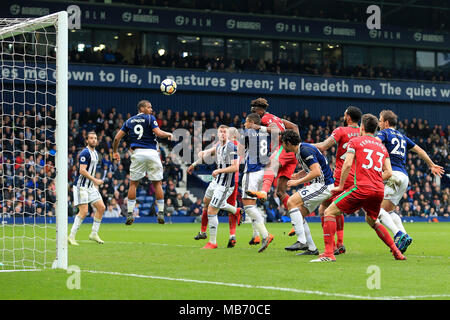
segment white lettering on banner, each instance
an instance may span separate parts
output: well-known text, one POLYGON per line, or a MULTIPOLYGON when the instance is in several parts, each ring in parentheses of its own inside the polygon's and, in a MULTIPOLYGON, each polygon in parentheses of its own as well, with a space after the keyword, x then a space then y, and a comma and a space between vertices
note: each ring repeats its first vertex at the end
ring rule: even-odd
POLYGON ((325 26, 323 29, 323 33, 326 35, 334 35, 345 36, 349 36, 353 37, 356 36, 356 30, 353 28, 340 28, 328 26, 325 26))
POLYGON ((329 92, 348 93, 349 91, 349 87, 345 80, 340 80, 336 82, 332 83, 331 82, 329 83, 328 79, 324 79, 326 80, 320 82, 318 81, 312 81, 314 82, 307 81, 303 78, 301 78, 301 83, 300 90, 302 91, 325 92, 329 92))
POLYGON ((137 14, 133 14, 129 12, 124 12, 122 15, 122 20, 127 23, 131 21, 134 22, 150 23, 157 24, 159 23, 159 16, 157 15, 153 15, 153 10, 149 10, 148 14, 143 14, 142 11, 144 9, 139 9, 137 14))
POLYGON ((415 32, 413 36, 415 41, 421 41, 430 42, 443 43, 445 40, 444 35, 426 34, 421 33, 419 32, 415 32))
POLYGON ((245 21, 237 21, 233 19, 230 19, 226 21, 226 25, 228 29, 234 29, 253 30, 260 31, 261 29, 261 23, 259 22, 245 21))
POLYGON ((193 17, 185 16, 176 16, 175 19, 175 24, 178 26, 188 26, 186 25, 205 27, 211 27, 212 25, 212 20, 209 18, 204 18, 206 19, 193 17))
POLYGON ((401 40, 401 32, 385 31, 378 30, 372 29, 374 30, 370 30, 369 33, 370 38, 375 39, 394 40, 401 40))
POLYGON ((290 24, 280 22, 275 24, 275 30, 278 32, 289 32, 306 33, 310 33, 310 25, 290 24))

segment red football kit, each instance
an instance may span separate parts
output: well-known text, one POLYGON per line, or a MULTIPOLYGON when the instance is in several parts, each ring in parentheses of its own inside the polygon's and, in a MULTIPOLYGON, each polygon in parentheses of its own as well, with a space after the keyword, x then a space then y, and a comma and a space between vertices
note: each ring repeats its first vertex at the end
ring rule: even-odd
MULTIPOLYGON (((350 139, 359 136, 360 131, 359 127, 348 126, 344 127, 338 127, 332 132, 331 137, 335 140, 337 147, 335 167, 334 174, 335 182, 335 186, 338 186, 340 182, 341 171, 343 164, 345 160, 345 156, 350 139)), ((355 165, 353 165, 350 172, 345 185, 344 190, 352 186, 354 179, 355 165)))
POLYGON ((381 203, 384 197, 384 186, 382 176, 382 171, 385 160, 389 157, 388 151, 382 143, 372 135, 356 136, 348 142, 347 151, 355 154, 355 167, 354 185, 343 192, 333 201, 342 212, 354 212, 363 208, 369 216, 376 220, 380 211, 381 203))
MULTIPOLYGON (((281 176, 287 177, 289 180, 295 171, 298 162, 296 156, 293 152, 288 153, 282 148, 280 144, 276 150, 272 151, 271 159, 276 159, 279 161, 280 167, 278 171, 277 178, 281 176), (281 148, 281 153, 279 152, 281 148)), ((264 126, 268 126, 275 123, 280 131, 283 132, 286 130, 283 120, 276 116, 266 112, 261 119, 261 124, 264 126)), ((273 184, 276 185, 276 179, 273 184)), ((269 190, 263 190, 267 192, 269 190)))

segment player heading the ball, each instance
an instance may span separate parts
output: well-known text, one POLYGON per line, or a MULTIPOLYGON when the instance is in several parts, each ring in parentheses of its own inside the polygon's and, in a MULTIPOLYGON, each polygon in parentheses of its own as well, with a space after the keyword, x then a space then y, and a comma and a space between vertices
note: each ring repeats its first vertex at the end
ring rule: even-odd
POLYGON ((163 168, 158 150, 158 143, 157 138, 164 138, 173 139, 172 133, 162 131, 159 127, 155 117, 152 114, 153 110, 150 102, 146 100, 142 100, 137 104, 138 114, 128 119, 116 135, 113 142, 113 159, 120 161, 120 156, 117 151, 120 141, 127 134, 129 134, 130 148, 132 150, 130 170, 130 186, 128 192, 127 215, 126 225, 131 225, 134 221, 133 213, 136 202, 136 192, 140 179, 144 178, 147 173, 148 180, 151 180, 155 188, 156 201, 158 209, 157 219, 159 224, 164 224, 164 195, 162 187, 163 172, 163 168))

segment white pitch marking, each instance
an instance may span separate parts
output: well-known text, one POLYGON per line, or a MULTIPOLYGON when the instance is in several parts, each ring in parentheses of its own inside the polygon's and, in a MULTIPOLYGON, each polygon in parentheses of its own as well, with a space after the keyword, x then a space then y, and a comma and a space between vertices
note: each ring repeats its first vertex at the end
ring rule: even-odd
POLYGON ((388 296, 384 297, 370 296, 364 296, 348 294, 335 293, 331 293, 319 291, 305 290, 292 288, 288 288, 268 286, 263 286, 242 284, 207 281, 190 279, 176 278, 157 276, 134 274, 104 271, 82 270, 82 272, 97 274, 102 274, 150 279, 174 281, 189 282, 193 283, 217 285, 223 286, 247 288, 252 289, 260 289, 282 291, 307 294, 319 295, 336 297, 357 299, 376 300, 397 300, 416 299, 431 298, 450 297, 450 294, 434 295, 410 296, 388 296))

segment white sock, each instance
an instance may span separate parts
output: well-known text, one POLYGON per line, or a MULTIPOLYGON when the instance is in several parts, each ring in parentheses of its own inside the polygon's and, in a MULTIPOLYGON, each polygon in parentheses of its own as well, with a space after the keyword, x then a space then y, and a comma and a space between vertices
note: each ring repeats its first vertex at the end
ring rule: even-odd
POLYGON ((156 200, 157 205, 158 209, 158 213, 160 213, 164 212, 164 199, 159 199, 161 200, 156 200))
POLYGON ((261 214, 256 205, 249 205, 251 206, 246 206, 244 207, 247 214, 251 217, 254 222, 254 227, 257 231, 259 235, 261 235, 263 239, 267 237, 268 237, 268 232, 264 224, 264 219, 261 214))
POLYGON ((92 232, 98 233, 102 219, 99 219, 94 217, 94 219, 92 227, 92 232))
POLYGON ((306 238, 303 223, 303 218, 301 213, 299 209, 295 208, 296 209, 291 209, 289 212, 292 224, 294 226, 295 232, 297 236, 297 241, 304 244, 306 243, 306 238))
POLYGON ((400 230, 394 222, 389 214, 382 208, 381 207, 380 212, 378 218, 393 234, 395 236, 400 230))
POLYGON ((252 217, 252 225, 253 233, 253 237, 256 237, 260 235, 258 229, 256 227, 256 219, 253 219, 252 217))
POLYGON ((76 234, 83 221, 77 214, 75 218, 74 217, 74 222, 71 231, 71 236, 75 237, 76 234))
POLYGON ((306 237, 306 241, 308 245, 308 249, 311 251, 315 251, 317 248, 312 238, 312 237, 309 226, 306 220, 307 219, 303 219, 304 221, 304 225, 303 223, 305 235, 306 237))
POLYGON ((396 225, 402 232, 406 234, 407 233, 404 227, 400 217, 395 211, 391 211, 389 214, 396 225))
POLYGON ((127 212, 130 213, 128 214, 133 213, 135 207, 136 201, 135 199, 133 200, 128 199, 127 206, 127 212))
POLYGON ((237 210, 237 208, 236 207, 231 205, 227 203, 225 203, 220 209, 224 210, 233 214, 235 214, 237 210))
POLYGON ((216 244, 217 238, 217 232, 218 224, 219 224, 217 215, 208 215, 208 223, 209 227, 210 241, 212 244, 216 244))

